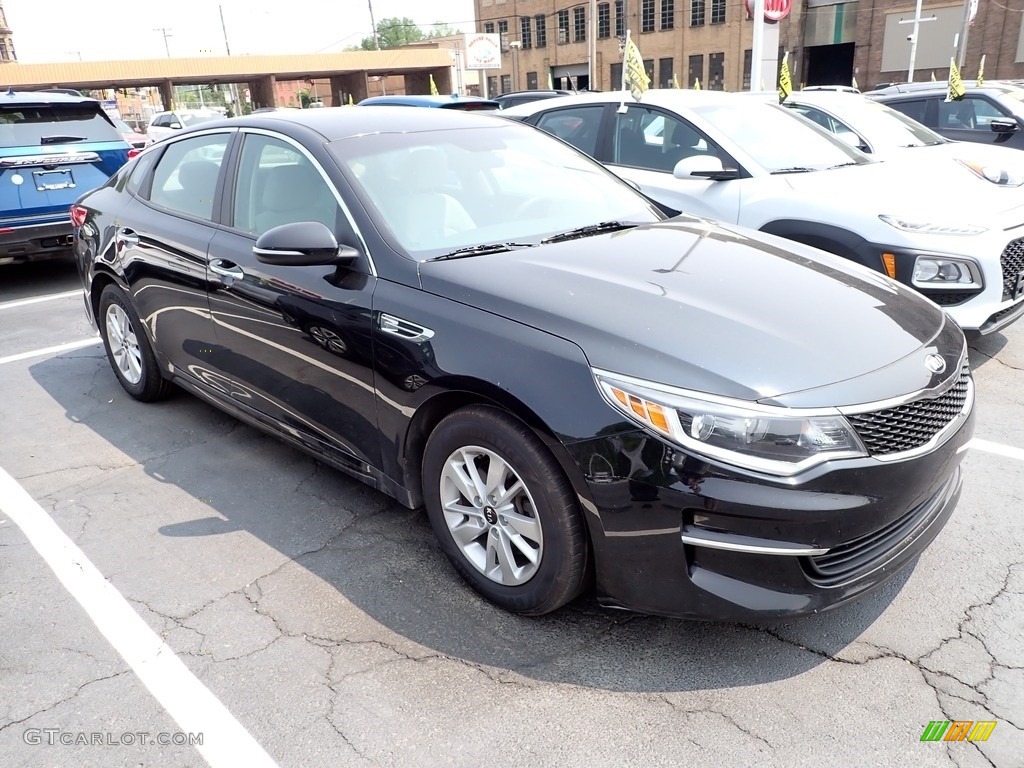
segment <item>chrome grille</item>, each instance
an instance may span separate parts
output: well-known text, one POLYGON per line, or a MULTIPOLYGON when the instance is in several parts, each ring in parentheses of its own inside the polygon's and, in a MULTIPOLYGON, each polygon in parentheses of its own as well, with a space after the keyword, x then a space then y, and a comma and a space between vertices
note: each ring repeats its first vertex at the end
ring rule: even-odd
POLYGON ((912 450, 924 445, 962 413, 967 400, 970 384, 969 365, 965 362, 956 383, 944 393, 936 397, 924 398, 887 409, 868 413, 854 414, 847 417, 871 455, 887 455, 912 450))
POLYGON ((1002 298, 1004 301, 1015 297, 1014 293, 1017 285, 1018 276, 1024 269, 1024 238, 1020 238, 1010 242, 1002 252, 1001 259, 1003 290, 1002 298))

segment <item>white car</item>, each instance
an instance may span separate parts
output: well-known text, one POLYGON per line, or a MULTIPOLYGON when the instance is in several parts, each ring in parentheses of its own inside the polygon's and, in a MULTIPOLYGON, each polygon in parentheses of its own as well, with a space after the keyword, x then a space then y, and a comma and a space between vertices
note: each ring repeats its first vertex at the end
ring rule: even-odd
POLYGON ((997 183, 1019 186, 1024 184, 1024 153, 1012 148, 971 142, 951 141, 904 114, 881 103, 860 95, 845 93, 814 92, 809 94, 806 89, 792 94, 782 103, 855 147, 879 159, 909 159, 932 163, 938 158, 959 160, 997 183))
POLYGON ((1024 187, 996 183, 977 170, 952 160, 924 164, 896 160, 876 161, 787 109, 745 95, 675 89, 646 90, 639 102, 623 93, 595 93, 540 101, 501 111, 502 116, 519 118, 561 138, 602 162, 665 207, 756 229, 808 244, 849 259, 913 287, 943 307, 966 330, 986 334, 1005 327, 1024 313, 1024 187))
POLYGON ((166 138, 181 129, 209 121, 222 119, 223 115, 216 111, 203 109, 181 109, 156 113, 151 119, 146 132, 148 144, 151 144, 166 138))

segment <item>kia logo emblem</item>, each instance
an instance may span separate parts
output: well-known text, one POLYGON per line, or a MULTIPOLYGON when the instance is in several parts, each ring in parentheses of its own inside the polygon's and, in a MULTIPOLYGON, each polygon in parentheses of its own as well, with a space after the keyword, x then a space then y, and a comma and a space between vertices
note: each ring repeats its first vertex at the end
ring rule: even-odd
POLYGON ((946 368, 945 360, 940 356, 936 354, 928 354, 925 359, 925 366, 932 372, 936 374, 942 373, 946 368))

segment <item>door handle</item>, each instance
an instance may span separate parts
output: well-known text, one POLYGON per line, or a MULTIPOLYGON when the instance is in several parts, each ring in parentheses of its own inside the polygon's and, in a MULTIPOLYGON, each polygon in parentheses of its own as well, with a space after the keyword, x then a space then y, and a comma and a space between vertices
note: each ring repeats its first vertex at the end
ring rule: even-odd
POLYGON ((234 263, 228 260, 218 258, 209 261, 209 266, 212 272, 225 277, 229 277, 235 279, 243 279, 245 275, 241 267, 234 263))
POLYGON ((138 244, 140 239, 137 233, 133 230, 129 228, 119 228, 117 231, 117 240, 124 245, 130 246, 134 246, 138 244))

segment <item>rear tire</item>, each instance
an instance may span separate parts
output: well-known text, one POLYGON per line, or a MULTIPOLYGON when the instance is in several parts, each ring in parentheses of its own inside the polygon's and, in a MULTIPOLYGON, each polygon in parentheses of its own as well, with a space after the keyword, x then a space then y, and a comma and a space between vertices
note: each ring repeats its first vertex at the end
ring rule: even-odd
POLYGON ((126 392, 134 398, 143 402, 152 402, 166 397, 172 389, 171 383, 162 377, 156 359, 141 322, 129 299, 117 285, 109 284, 102 291, 99 304, 98 323, 109 362, 119 382, 126 392))
POLYGON ((487 406, 470 406, 451 413, 438 424, 426 443, 422 472, 423 490, 428 516, 441 548, 465 580, 483 596, 506 610, 527 615, 540 615, 558 609, 578 595, 583 587, 590 554, 583 520, 574 490, 546 446, 527 426, 500 409, 487 406))

